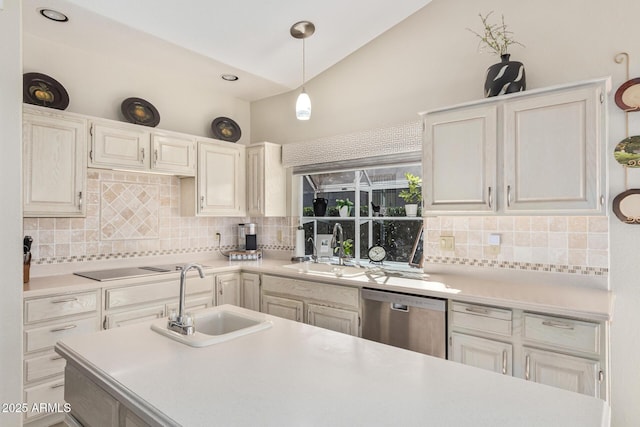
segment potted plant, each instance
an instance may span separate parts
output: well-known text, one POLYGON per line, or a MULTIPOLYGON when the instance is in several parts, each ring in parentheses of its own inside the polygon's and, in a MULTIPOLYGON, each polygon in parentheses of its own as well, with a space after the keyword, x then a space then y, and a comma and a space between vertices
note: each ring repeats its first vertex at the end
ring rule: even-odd
POLYGON ((485 97, 489 97, 498 95, 526 90, 526 82, 524 66, 521 62, 509 60, 510 56, 507 49, 512 45, 516 45, 525 46, 513 39, 513 34, 506 26, 503 15, 500 24, 493 24, 489 23, 489 19, 493 11, 484 16, 478 14, 484 27, 481 33, 468 29, 480 39, 479 46, 479 51, 488 51, 501 57, 501 62, 493 65, 488 68, 484 87, 485 97))
MULTIPOLYGON (((353 240, 351 239, 347 239, 342 242, 342 246, 344 255, 349 257, 353 257, 353 240)), ((337 248, 334 248, 334 253, 338 253, 339 247, 335 247, 337 248)))
POLYGON ((342 217, 349 217, 351 209, 354 205, 354 203, 347 198, 345 199, 336 199, 336 205, 339 211, 339 216, 342 217))
POLYGON ((418 203, 420 203, 422 199, 422 195, 421 188, 422 182, 421 178, 406 171, 405 176, 408 183, 408 189, 403 190, 399 193, 399 197, 405 201, 405 208, 406 216, 417 216, 418 203))

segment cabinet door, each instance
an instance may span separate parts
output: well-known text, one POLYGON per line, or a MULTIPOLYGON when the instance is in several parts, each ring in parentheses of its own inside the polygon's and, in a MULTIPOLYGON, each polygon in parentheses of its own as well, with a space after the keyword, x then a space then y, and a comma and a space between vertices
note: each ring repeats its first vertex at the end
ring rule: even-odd
POLYGON ((158 319, 165 316, 165 304, 160 305, 150 306, 124 312, 106 315, 103 324, 103 328, 108 329, 139 323, 144 321, 158 319))
POLYGON ((198 178, 197 182, 198 188, 198 211, 199 215, 222 216, 245 216, 245 185, 244 148, 231 144, 225 145, 206 142, 199 142, 198 149, 198 178))
POLYGON ((260 312, 260 277, 258 274, 248 273, 241 273, 242 287, 242 300, 241 298, 242 307, 260 312))
POLYGON ((359 327, 359 317, 358 312, 330 307, 322 306, 314 304, 308 304, 307 311, 307 322, 308 324, 355 336, 359 335, 358 331, 359 327))
POLYGON ((302 322, 303 302, 296 300, 268 295, 262 295, 262 312, 286 319, 302 322))
POLYGON ((601 376, 600 365, 598 361, 525 347, 523 354, 525 379, 536 382, 595 397, 600 397, 600 380, 601 376))
POLYGON ((484 106, 438 112, 425 115, 425 128, 423 158, 424 172, 423 196, 426 210, 435 211, 467 212, 472 211, 488 212, 496 210, 495 195, 496 191, 497 127, 497 105, 484 106))
POLYGON ((476 367, 507 375, 512 375, 512 358, 513 352, 511 344, 501 342, 477 337, 453 332, 451 335, 451 352, 449 359, 457 362, 476 367))
POLYGON ((604 141, 602 119, 601 88, 594 86, 556 93, 515 99, 504 104, 504 159, 505 181, 504 185, 505 211, 564 213, 598 213, 603 211, 605 176, 602 161, 602 152, 604 141))
POLYGON ((86 120, 59 114, 25 110, 23 117, 23 204, 25 217, 79 217, 84 216, 86 211, 84 200, 86 193, 86 143, 87 125, 86 120))
POLYGON ((226 274, 220 274, 216 276, 216 297, 217 305, 230 304, 240 306, 241 297, 240 286, 240 273, 230 273, 226 274))
POLYGON ((151 137, 152 145, 152 154, 151 167, 152 171, 163 172, 177 174, 184 176, 195 176, 196 163, 195 138, 183 137, 174 135, 153 133, 151 137))
POLYGON ((247 150, 246 160, 247 176, 247 216, 264 216, 264 173, 265 175, 264 160, 265 150, 263 146, 258 147, 249 147, 247 150))
POLYGON ((97 123, 93 123, 91 128, 92 142, 89 165, 93 167, 120 168, 131 170, 148 170, 150 163, 149 143, 150 139, 149 132, 145 130, 127 126, 120 126, 113 124, 97 123))

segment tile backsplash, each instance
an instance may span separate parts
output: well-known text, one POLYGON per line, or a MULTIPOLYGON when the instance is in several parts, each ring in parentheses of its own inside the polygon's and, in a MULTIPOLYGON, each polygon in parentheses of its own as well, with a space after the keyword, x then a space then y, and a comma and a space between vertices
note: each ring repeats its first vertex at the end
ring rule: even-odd
POLYGON ((24 234, 34 238, 32 249, 34 263, 55 263, 110 258, 122 258, 148 255, 210 251, 218 247, 216 233, 220 232, 222 236, 221 243, 223 250, 235 249, 239 223, 256 222, 259 246, 265 249, 291 251, 293 247, 291 230, 295 221, 290 218, 206 217, 180 217, 180 179, 174 176, 112 171, 94 169, 88 172, 86 205, 87 213, 86 218, 24 218, 24 234))
POLYGON ((425 218, 425 256, 429 262, 451 263, 565 272, 580 272, 584 274, 607 274, 609 248, 608 217, 570 216, 484 216, 464 217, 443 216, 425 218), (455 246, 453 251, 440 249, 440 236, 454 236, 455 246), (497 251, 488 244, 490 234, 500 235, 500 245, 497 251))

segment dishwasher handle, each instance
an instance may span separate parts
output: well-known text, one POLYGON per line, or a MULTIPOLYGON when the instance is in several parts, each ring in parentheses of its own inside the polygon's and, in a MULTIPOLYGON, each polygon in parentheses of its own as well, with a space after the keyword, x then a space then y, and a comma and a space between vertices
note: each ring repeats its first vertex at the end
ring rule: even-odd
POLYGON ((407 310, 402 310, 401 306, 413 307, 417 308, 433 310, 442 312, 446 312, 446 301, 439 299, 430 297, 398 293, 371 289, 369 288, 363 288, 361 291, 361 295, 364 300, 372 300, 385 303, 390 303, 392 309, 399 311, 409 311, 407 310))
POLYGON ((404 312, 409 312, 409 307, 408 305, 391 302, 390 305, 390 309, 392 310, 404 312))

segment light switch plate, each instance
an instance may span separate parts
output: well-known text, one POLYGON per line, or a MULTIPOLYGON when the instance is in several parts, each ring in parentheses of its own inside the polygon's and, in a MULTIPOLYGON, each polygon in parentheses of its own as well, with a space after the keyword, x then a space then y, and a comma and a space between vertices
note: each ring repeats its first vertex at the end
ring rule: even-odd
POLYGON ((440 249, 446 251, 453 251, 455 248, 455 241, 454 236, 440 236, 440 249))

